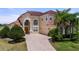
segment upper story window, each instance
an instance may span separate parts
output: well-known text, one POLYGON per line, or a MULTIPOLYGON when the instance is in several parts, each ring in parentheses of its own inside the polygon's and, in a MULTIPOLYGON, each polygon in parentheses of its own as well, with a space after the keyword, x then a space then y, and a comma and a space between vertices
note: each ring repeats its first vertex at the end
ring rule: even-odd
POLYGON ((46 16, 46 22, 48 20, 52 20, 52 17, 50 16, 46 16))
POLYGON ((34 20, 33 24, 36 25, 38 25, 38 20, 34 20))

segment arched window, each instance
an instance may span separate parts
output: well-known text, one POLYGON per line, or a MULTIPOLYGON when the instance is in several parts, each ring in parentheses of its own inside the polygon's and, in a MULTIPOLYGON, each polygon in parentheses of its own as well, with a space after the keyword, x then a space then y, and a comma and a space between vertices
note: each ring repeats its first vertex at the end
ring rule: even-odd
POLYGON ((29 25, 29 20, 26 20, 24 24, 25 25, 29 25))
POLYGON ((38 20, 34 20, 33 24, 36 25, 38 25, 38 20))

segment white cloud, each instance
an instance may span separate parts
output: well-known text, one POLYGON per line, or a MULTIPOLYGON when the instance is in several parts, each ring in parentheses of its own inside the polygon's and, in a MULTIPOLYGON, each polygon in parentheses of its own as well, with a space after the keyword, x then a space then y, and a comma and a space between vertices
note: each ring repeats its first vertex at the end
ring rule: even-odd
POLYGON ((13 22, 16 21, 19 16, 20 15, 10 15, 6 16, 0 16, 0 24, 8 24, 13 22))

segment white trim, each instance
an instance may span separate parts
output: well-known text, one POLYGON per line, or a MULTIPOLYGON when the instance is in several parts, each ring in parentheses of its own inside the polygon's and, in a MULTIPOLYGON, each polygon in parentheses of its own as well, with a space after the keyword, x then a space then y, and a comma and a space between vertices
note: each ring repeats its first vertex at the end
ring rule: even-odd
POLYGON ((28 17, 26 17, 23 22, 22 25, 23 23, 23 31, 25 26, 24 24, 26 20, 29 20, 30 23, 30 33, 34 32, 34 27, 37 27, 38 29, 37 33, 38 31, 39 33, 39 19, 34 19, 33 20, 34 23, 34 20, 37 20, 38 21, 38 25, 34 25, 33 23, 31 24, 31 19, 28 17), (32 28, 31 26, 32 25, 32 28))
POLYGON ((23 27, 25 27, 24 23, 25 23, 26 20, 29 20, 30 23, 30 18, 26 17, 23 22, 22 25, 23 23, 23 27))
POLYGON ((33 29, 32 27, 33 31, 35 26, 36 28, 37 26, 38 30, 37 32, 39 32, 39 19, 34 19, 33 22, 33 27, 32 25, 33 29), (38 25, 34 25, 34 20, 37 20, 38 21, 38 25))
MULTIPOLYGON (((23 23, 23 30, 26 31, 24 29, 25 25, 24 24, 26 20, 29 20, 29 23, 31 19, 28 17, 26 17, 23 22, 22 25, 23 23)), ((30 32, 32 32, 32 29, 30 25, 30 32)))

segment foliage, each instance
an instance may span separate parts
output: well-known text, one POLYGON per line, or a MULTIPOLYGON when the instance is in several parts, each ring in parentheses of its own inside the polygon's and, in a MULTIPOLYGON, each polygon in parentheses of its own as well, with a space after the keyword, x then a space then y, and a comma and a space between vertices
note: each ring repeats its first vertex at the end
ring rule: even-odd
MULTIPOLYGON (((75 40, 77 38, 77 33, 75 35, 74 32, 78 32, 78 23, 79 21, 78 21, 77 17, 79 15, 79 13, 73 13, 73 14, 69 13, 69 11, 71 10, 70 8, 69 9, 66 9, 62 11, 56 10, 57 13, 55 14, 55 23, 57 25, 58 31, 59 34, 58 35, 61 35, 59 36, 60 37, 60 36, 64 36, 70 38, 70 40, 75 40), (77 31, 74 31, 74 29, 77 31)), ((54 33, 50 35, 54 35, 54 33)), ((52 33, 52 31, 51 32, 52 33)), ((57 36, 57 35, 56 36, 57 36)), ((55 36, 54 37, 55 37, 55 36)))
MULTIPOLYGON (((79 41, 62 41, 64 42, 59 42, 51 43, 57 51, 79 51, 79 41)), ((68 40, 70 40, 69 38, 68 40)))
POLYGON ((63 36, 58 33, 58 29, 56 28, 51 30, 50 30, 48 34, 48 36, 52 37, 53 40, 57 41, 62 40, 63 37, 61 37, 63 36))
POLYGON ((20 26, 16 25, 14 25, 11 29, 9 33, 8 32, 8 36, 12 39, 13 39, 14 42, 20 41, 20 39, 22 39, 24 35, 24 31, 23 30, 20 26))
POLYGON ((8 26, 4 26, 0 31, 0 36, 3 37, 8 37, 7 34, 10 30, 8 26))

